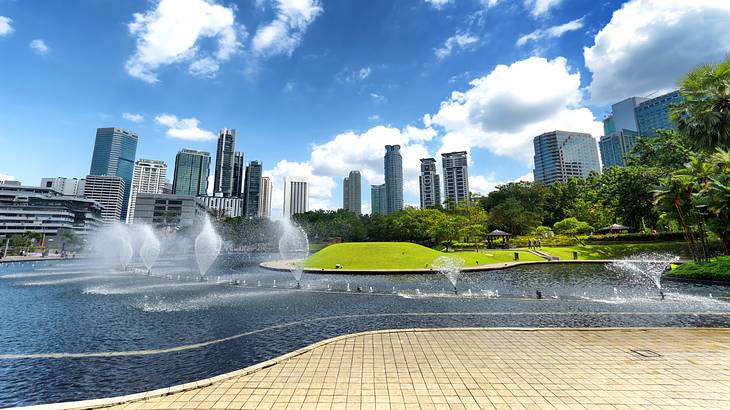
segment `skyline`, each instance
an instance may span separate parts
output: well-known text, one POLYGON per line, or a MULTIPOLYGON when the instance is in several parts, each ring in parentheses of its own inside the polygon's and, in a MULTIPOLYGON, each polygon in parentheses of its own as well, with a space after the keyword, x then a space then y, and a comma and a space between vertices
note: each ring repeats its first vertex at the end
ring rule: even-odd
MULTIPOLYGON (((273 215, 281 214, 284 176, 306 176, 310 184, 311 208, 338 208, 342 197, 341 179, 352 169, 360 169, 364 186, 383 184, 382 154, 384 145, 402 145, 405 204, 418 205, 420 159, 460 150, 469 152, 470 190, 484 193, 497 184, 532 175, 532 137, 557 129, 591 133, 594 139, 601 138, 601 120, 612 104, 630 96, 643 96, 672 89, 682 73, 701 63, 715 62, 730 50, 730 37, 719 24, 730 16, 730 5, 715 1, 639 1, 590 4, 574 1, 507 2, 447 1, 373 2, 367 6, 323 1, 262 1, 250 3, 187 1, 172 11, 165 1, 139 5, 82 3, 76 10, 66 10, 61 4, 35 5, 0 1, 0 52, 10 64, 0 64, 0 73, 5 79, 0 99, 0 172, 34 186, 43 177, 84 177, 89 167, 95 129, 108 126, 126 128, 139 135, 137 158, 164 160, 170 167, 178 151, 185 148, 214 152, 218 128, 238 129, 237 151, 264 164, 264 175, 274 179, 273 215), (164 22, 174 11, 193 22, 192 39, 181 33, 162 39, 151 29, 153 22, 164 22), (287 16, 296 16, 301 24, 274 31, 287 16), (676 54, 663 50, 675 42, 694 52, 676 54), (201 20, 183 11, 202 8, 208 18, 201 20), (101 15, 84 30, 84 16, 101 15), (34 161, 20 161, 32 146, 34 161), (622 47, 622 54, 611 54, 612 45, 622 47), (627 64, 651 58, 653 64, 627 64), (96 41, 78 46, 92 35, 96 41), (68 161, 56 161, 59 151, 68 161)), ((362 199, 366 214, 371 200, 366 189, 362 199)))

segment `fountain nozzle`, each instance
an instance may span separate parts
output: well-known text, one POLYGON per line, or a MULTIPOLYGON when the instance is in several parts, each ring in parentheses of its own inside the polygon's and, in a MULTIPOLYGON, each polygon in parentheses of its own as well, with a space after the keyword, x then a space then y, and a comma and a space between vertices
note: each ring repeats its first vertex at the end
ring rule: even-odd
POLYGON ((457 295, 458 295, 458 291, 456 286, 454 286, 453 289, 454 294, 457 295))
POLYGON ((660 288, 659 292, 661 300, 664 300, 665 299, 665 295, 661 289, 660 288))
POLYGON ((296 286, 297 289, 300 289, 301 287, 300 285, 300 281, 297 281, 296 286))
POLYGON ((536 290, 536 298, 538 299, 542 299, 542 292, 540 290, 536 290))

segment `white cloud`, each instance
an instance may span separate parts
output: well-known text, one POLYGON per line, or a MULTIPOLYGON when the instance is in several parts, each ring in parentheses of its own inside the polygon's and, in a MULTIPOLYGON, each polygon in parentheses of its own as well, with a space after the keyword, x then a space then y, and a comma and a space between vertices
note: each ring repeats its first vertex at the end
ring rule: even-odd
POLYGON ((335 80, 343 84, 366 80, 371 74, 372 70, 369 66, 367 67, 363 67, 359 69, 353 70, 348 69, 344 69, 335 75, 335 80))
POLYGON ((252 48, 255 54, 265 57, 280 55, 291 56, 294 50, 299 46, 308 27, 324 10, 318 0, 276 0, 277 13, 275 19, 267 25, 259 27, 252 41, 252 48))
POLYGON ((368 121, 373 122, 378 122, 382 119, 381 118, 378 114, 373 114, 369 116, 368 117, 368 121))
POLYGON ((126 112, 122 114, 123 119, 135 123, 141 123, 144 119, 144 117, 140 114, 135 114, 126 112))
POLYGON ((445 42, 443 47, 434 50, 435 56, 440 60, 444 59, 454 52, 468 49, 480 40, 475 36, 467 34, 456 34, 456 35, 449 37, 445 42))
POLYGON ((582 96, 580 89, 580 72, 571 72, 564 57, 551 60, 535 57, 518 61, 509 66, 499 64, 490 74, 472 81, 470 89, 465 92, 453 92, 450 99, 442 102, 437 114, 424 116, 424 124, 439 126, 445 131, 440 152, 460 150, 469 150, 473 147, 486 149, 497 155, 514 158, 526 164, 532 164, 533 148, 532 139, 543 132, 559 129, 580 132, 588 132, 596 136, 602 132, 602 127, 589 109, 580 107, 582 96))
POLYGON ((200 141, 217 139, 217 136, 213 132, 199 128, 199 120, 195 118, 179 119, 176 116, 167 114, 160 114, 154 118, 157 123, 168 127, 166 134, 168 137, 188 140, 200 141))
POLYGON ((39 39, 33 39, 29 44, 29 46, 32 50, 41 55, 46 55, 50 50, 50 49, 44 41, 45 40, 39 39))
POLYGON ((219 5, 210 0, 160 0, 156 7, 143 13, 134 13, 134 19, 128 26, 130 33, 136 37, 136 51, 127 61, 125 67, 129 74, 150 83, 158 82, 156 70, 163 66, 182 62, 189 63, 189 73, 211 78, 218 71, 220 63, 229 60, 241 47, 238 37, 246 35, 243 27, 235 23, 234 9, 219 5), (204 51, 200 41, 207 38, 214 39, 216 43, 215 50, 204 51))
POLYGON ((533 173, 530 172, 515 179, 506 181, 498 181, 494 174, 490 174, 486 176, 476 175, 469 175, 469 187, 470 191, 484 195, 495 190, 497 186, 507 184, 512 182, 527 181, 534 181, 533 173))
POLYGON ((383 103, 387 102, 387 98, 385 96, 372 92, 374 93, 370 93, 370 96, 373 101, 377 103, 383 103))
POLYGON ((563 0, 525 0, 525 6, 531 9, 531 13, 533 17, 539 17, 549 12, 553 8, 559 5, 563 0))
POLYGON ((539 29, 520 37, 519 38, 516 43, 517 46, 522 46, 529 41, 537 41, 544 38, 550 39, 551 38, 557 38, 563 35, 564 33, 577 30, 583 27, 583 17, 563 24, 561 25, 550 27, 546 29, 539 29))
POLYGON ((592 103, 599 105, 608 104, 635 95, 646 95, 652 92, 671 90, 684 74, 699 64, 717 62, 724 58, 730 50, 730 31, 727 24, 730 19, 730 2, 713 0, 631 0, 613 14, 611 20, 595 37, 593 46, 584 48, 585 65, 593 73, 590 88, 592 103))
POLYGON ((13 20, 11 18, 4 16, 0 16, 0 37, 8 36, 14 32, 12 25, 13 20))
POLYGON ((432 7, 436 9, 441 9, 447 5, 452 4, 453 4, 453 0, 423 0, 427 3, 432 7))
POLYGON ((14 181, 16 180, 14 176, 11 176, 6 174, 0 173, 0 181, 14 181))

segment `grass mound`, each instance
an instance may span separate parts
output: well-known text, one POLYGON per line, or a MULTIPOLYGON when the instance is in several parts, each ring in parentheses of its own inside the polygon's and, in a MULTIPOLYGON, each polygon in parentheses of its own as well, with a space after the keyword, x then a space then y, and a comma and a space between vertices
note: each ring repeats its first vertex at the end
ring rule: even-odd
POLYGON ((713 261, 700 264, 694 263, 687 263, 680 265, 673 269, 668 274, 668 276, 691 279, 708 280, 723 281, 730 282, 730 256, 723 256, 725 257, 720 257, 713 261))

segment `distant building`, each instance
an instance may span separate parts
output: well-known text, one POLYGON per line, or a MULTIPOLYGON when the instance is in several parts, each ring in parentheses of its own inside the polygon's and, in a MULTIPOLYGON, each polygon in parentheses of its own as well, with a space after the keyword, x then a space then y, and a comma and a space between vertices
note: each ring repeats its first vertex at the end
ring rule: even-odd
POLYGON ((166 182, 166 177, 167 165, 164 161, 145 159, 140 159, 135 162, 135 166, 131 192, 128 208, 126 223, 130 224, 134 222, 134 216, 136 200, 137 193, 147 193, 160 194, 164 193, 166 182))
POLYGON ((343 181, 343 209, 349 210, 357 215, 362 215, 361 186, 361 175, 359 171, 350 171, 348 177, 345 177, 343 181))
POLYGON ((121 177, 115 176, 105 176, 87 175, 84 193, 85 198, 98 202, 103 208, 101 212, 101 216, 104 223, 110 223, 119 222, 121 217, 124 202, 125 182, 121 177))
POLYGON ((61 229, 68 229, 79 235, 84 235, 95 230, 102 225, 102 205, 93 200, 72 195, 63 195, 51 187, 33 187, 5 184, 0 184, 0 237, 6 237, 22 234, 29 232, 47 235, 46 246, 62 248, 63 243, 58 241, 51 241, 61 229))
POLYGON ((123 202, 120 217, 123 222, 126 219, 128 203, 132 184, 134 164, 138 140, 138 135, 126 129, 111 127, 109 128, 98 128, 97 130, 91 165, 89 174, 96 176, 116 176, 121 178, 124 182, 123 202))
POLYGON ((211 160, 209 152, 186 149, 182 149, 176 156, 173 182, 172 189, 172 193, 176 195, 193 196, 198 196, 207 195, 208 184, 208 180, 210 172, 210 164, 211 160))
POLYGON ((243 208, 244 208, 243 202, 244 202, 242 198, 238 198, 230 197, 232 198, 221 197, 201 196, 196 199, 200 204, 213 211, 214 214, 218 217, 237 217, 244 216, 243 208))
POLYGON ((564 131, 552 131, 540 135, 534 138, 534 175, 535 181, 551 184, 556 181, 566 182, 570 177, 587 177, 592 172, 600 172, 600 168, 596 141, 590 134, 564 131))
POLYGON ((385 145, 386 153, 384 157, 385 190, 386 192, 386 205, 385 214, 390 214, 399 211, 403 208, 403 182, 402 159, 400 151, 400 145, 385 145))
POLYGON ((421 172, 419 177, 420 193, 420 205, 422 209, 429 208, 433 208, 441 204, 441 195, 440 178, 437 173, 436 160, 433 158, 425 158, 420 160, 421 162, 421 172))
POLYGON ((62 195, 69 196, 83 196, 84 192, 85 180, 83 179, 59 177, 53 177, 51 178, 42 178, 41 180, 40 187, 45 188, 51 188, 62 195))
POLYGON ((283 214, 285 218, 301 213, 304 213, 308 211, 309 201, 308 180, 304 177, 286 177, 285 181, 284 202, 283 214))
POLYGON ((599 142, 599 149, 603 166, 604 169, 611 166, 625 166, 626 162, 627 156, 635 145, 639 134, 637 132, 626 129, 615 132, 602 136, 599 142))
POLYGON ((244 196, 244 216, 251 218, 259 216, 259 209, 261 189, 262 167, 262 163, 259 161, 251 161, 245 171, 244 196))
POLYGON ((444 187, 444 196, 446 201, 450 200, 456 203, 467 200, 469 192, 467 155, 467 151, 458 151, 460 152, 442 153, 442 163, 444 187))
POLYGON ((194 225, 199 217, 205 213, 203 207, 197 203, 195 196, 143 193, 139 193, 137 197, 135 215, 135 222, 144 223, 157 226, 174 227, 184 227, 194 225))
POLYGON ((380 214, 386 214, 387 210, 386 187, 384 183, 379 185, 371 185, 371 215, 380 214))
POLYGON ((683 101, 679 91, 675 91, 641 102, 636 108, 636 114, 639 134, 643 136, 652 136, 656 135, 656 131, 662 129, 669 129, 676 130, 677 126, 675 122, 671 120, 670 116, 672 105, 676 104, 683 101))
POLYGON ((231 197, 233 193, 234 171, 234 156, 235 148, 236 130, 223 128, 219 133, 215 166, 214 183, 214 195, 221 195, 225 197, 231 197))
POLYGON ((245 169, 244 156, 242 152, 235 152, 234 156, 233 167, 233 187, 232 196, 235 197, 244 198, 244 171, 245 169))
POLYGON ((171 181, 170 180, 166 180, 165 183, 165 185, 162 193, 167 194, 172 194, 173 192, 173 185, 171 181))
POLYGON ((261 188, 259 199, 258 216, 261 218, 271 218, 272 201, 273 189, 273 184, 270 177, 262 177, 260 182, 261 188))

